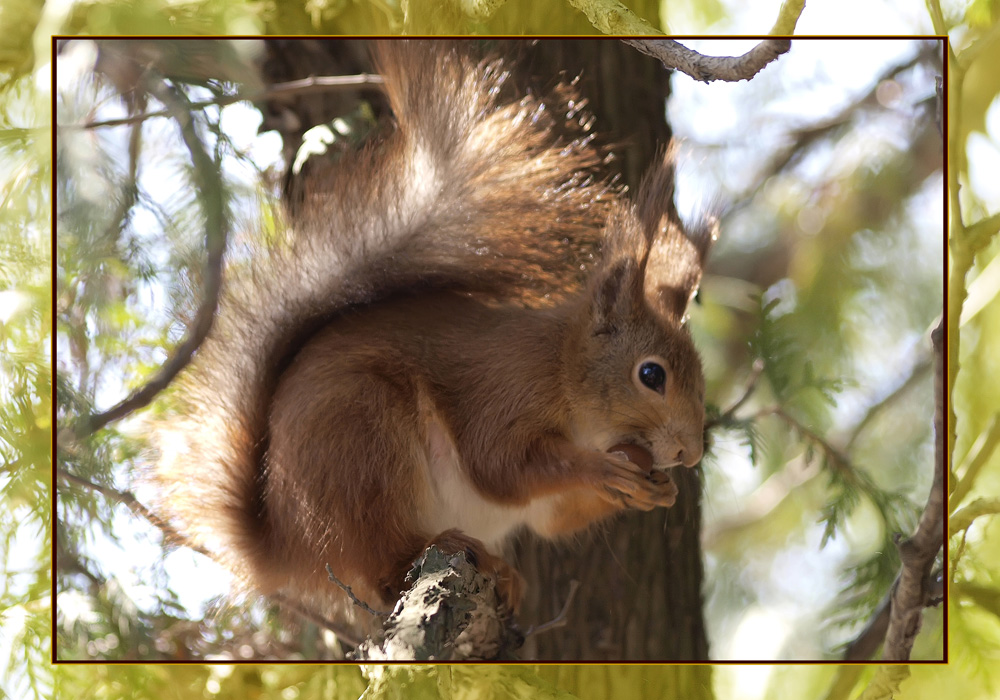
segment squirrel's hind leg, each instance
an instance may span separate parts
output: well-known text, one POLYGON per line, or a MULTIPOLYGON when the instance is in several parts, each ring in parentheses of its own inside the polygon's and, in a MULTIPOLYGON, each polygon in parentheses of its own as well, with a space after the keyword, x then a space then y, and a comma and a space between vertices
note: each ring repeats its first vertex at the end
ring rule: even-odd
POLYGON ((418 529, 419 513, 428 498, 414 463, 422 457, 414 447, 422 443, 418 404, 418 388, 407 363, 386 356, 387 350, 376 357, 370 347, 355 350, 329 335, 319 337, 305 347, 280 380, 272 404, 265 505, 274 536, 276 555, 284 561, 294 585, 309 594, 340 598, 340 591, 327 579, 326 565, 365 602, 374 607, 384 607, 395 601, 399 592, 386 585, 399 582, 427 539, 418 529))
POLYGON ((484 542, 451 526, 450 517, 444 517, 443 531, 435 535, 437 510, 444 507, 428 482, 428 463, 441 448, 428 432, 430 408, 420 370, 389 344, 356 343, 356 337, 331 330, 308 343, 281 377, 272 404, 266 503, 277 546, 293 577, 305 576, 312 588, 340 594, 326 578, 326 565, 365 602, 374 607, 389 608, 398 598, 415 559, 432 543, 446 554, 466 552, 482 574, 495 579, 499 596, 514 611, 521 600, 522 578, 504 559, 489 552, 484 542))

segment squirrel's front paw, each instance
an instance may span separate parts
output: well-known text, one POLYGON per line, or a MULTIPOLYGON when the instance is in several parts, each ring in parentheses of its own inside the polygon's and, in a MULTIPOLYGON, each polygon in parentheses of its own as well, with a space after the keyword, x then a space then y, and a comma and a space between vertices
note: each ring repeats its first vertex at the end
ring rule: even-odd
POLYGON ((605 496, 608 500, 620 506, 642 510, 650 510, 656 507, 671 507, 676 501, 678 489, 667 471, 649 470, 630 460, 630 455, 624 452, 612 452, 605 455, 601 485, 605 496))

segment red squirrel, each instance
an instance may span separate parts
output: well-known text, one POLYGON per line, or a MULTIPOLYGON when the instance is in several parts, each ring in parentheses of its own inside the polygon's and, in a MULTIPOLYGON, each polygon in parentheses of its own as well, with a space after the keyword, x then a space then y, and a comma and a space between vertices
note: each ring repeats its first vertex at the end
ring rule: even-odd
POLYGON ((593 175, 603 158, 577 112, 579 99, 564 85, 547 97, 510 95, 508 69, 501 61, 475 61, 459 44, 390 41, 376 44, 375 56, 396 122, 393 129, 308 184, 305 203, 276 247, 231 270, 214 327, 178 388, 181 411, 159 431, 155 476, 162 493, 161 508, 189 539, 216 555, 247 587, 266 594, 279 592, 332 610, 344 596, 328 579, 326 565, 364 601, 383 610, 397 599, 412 561, 429 545, 471 553, 481 571, 496 578, 502 599, 514 610, 520 600, 522 579, 503 556, 504 541, 524 527, 548 539, 579 530, 624 509, 670 507, 678 495, 669 468, 697 465, 703 453, 704 385, 701 363, 684 320, 715 231, 710 224, 686 233, 673 206, 673 166, 669 150, 647 175, 633 200, 593 175), (582 276, 575 244, 596 241, 597 253, 582 276))

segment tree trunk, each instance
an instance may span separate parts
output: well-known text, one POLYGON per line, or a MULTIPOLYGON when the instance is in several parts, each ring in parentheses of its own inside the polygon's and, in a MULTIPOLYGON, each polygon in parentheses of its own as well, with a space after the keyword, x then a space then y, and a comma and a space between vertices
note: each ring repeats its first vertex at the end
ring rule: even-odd
MULTIPOLYGON (((517 546, 517 564, 529 583, 520 618, 525 626, 543 623, 558 616, 574 578, 581 587, 566 616, 566 626, 527 638, 524 651, 525 658, 580 660, 706 660, 708 655, 701 591, 703 572, 700 542, 701 508, 701 472, 677 468, 673 472, 680 492, 674 508, 629 513, 572 542, 552 544, 528 537, 517 546)), ((595 129, 602 143, 612 144, 616 158, 611 168, 622 174, 623 181, 634 193, 645 170, 672 136, 664 105, 669 94, 668 74, 661 65, 618 41, 600 40, 541 42, 539 49, 530 53, 528 68, 533 75, 581 75, 581 90, 597 120, 595 129)))

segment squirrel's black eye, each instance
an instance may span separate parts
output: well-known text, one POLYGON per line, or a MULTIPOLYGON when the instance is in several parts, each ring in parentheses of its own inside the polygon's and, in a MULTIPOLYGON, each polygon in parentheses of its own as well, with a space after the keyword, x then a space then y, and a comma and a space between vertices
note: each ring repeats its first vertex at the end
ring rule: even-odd
POLYGON ((664 393, 666 377, 666 373, 663 367, 655 362, 645 362, 638 368, 638 377, 643 385, 659 393, 664 393))

